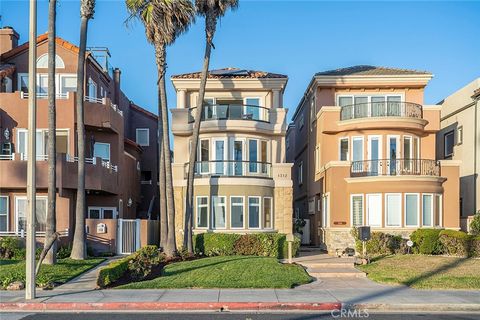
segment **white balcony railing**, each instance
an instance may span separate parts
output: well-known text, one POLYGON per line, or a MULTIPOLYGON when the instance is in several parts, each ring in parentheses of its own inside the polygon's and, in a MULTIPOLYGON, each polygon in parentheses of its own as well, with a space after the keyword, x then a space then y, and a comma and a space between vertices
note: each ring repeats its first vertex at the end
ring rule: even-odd
MULTIPOLYGON (((85 96, 84 100, 92 103, 96 103, 104 105, 108 104, 107 103, 107 99, 105 98, 99 98, 87 96, 85 96)), ((110 107, 123 117, 123 111, 118 108, 118 106, 110 101, 110 107)))
MULTIPOLYGON (((69 92, 65 92, 67 93, 56 93, 56 99, 68 99, 69 97, 69 92)), ((36 93, 37 99, 47 99, 48 97, 48 93, 44 93, 38 92, 36 93)), ((20 91, 20 95, 22 99, 28 99, 29 95, 28 92, 26 92, 20 91)))

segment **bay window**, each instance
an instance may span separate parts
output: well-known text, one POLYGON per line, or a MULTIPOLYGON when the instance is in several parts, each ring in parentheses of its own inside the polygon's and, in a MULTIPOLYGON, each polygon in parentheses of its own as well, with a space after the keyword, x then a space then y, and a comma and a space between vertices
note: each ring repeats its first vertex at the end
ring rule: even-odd
POLYGON ((263 228, 269 229, 273 227, 273 223, 272 218, 273 220, 272 207, 272 198, 270 197, 264 197, 263 200, 263 228))
POLYGON ((419 217, 419 196, 420 195, 416 194, 407 193, 406 195, 405 193, 405 226, 408 227, 416 227, 420 224, 418 223, 419 217))
POLYGON ((401 225, 401 195, 399 194, 387 194, 385 195, 386 209, 386 226, 391 227, 400 227, 401 225))
POLYGON ((433 195, 431 194, 423 194, 422 201, 422 225, 425 226, 432 227, 433 225, 433 195))
POLYGON ((249 228, 257 229, 260 228, 260 197, 248 197, 248 208, 249 220, 248 224, 249 228))
POLYGON ((212 221, 213 225, 212 228, 215 229, 224 229, 226 226, 226 197, 224 196, 212 196, 212 221))
POLYGON ((208 228, 208 215, 209 217, 208 211, 209 207, 208 202, 208 197, 204 196, 197 196, 196 201, 196 220, 197 228, 208 228))
POLYGON ((231 228, 244 228, 244 197, 242 196, 233 196, 231 197, 230 198, 230 220, 231 228))

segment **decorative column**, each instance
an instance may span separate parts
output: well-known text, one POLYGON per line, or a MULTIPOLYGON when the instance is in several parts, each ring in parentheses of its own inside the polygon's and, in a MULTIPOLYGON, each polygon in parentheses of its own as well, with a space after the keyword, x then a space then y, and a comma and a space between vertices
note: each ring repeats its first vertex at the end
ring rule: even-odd
POLYGON ((273 103, 272 107, 275 108, 279 108, 281 107, 280 102, 280 89, 272 89, 273 95, 273 103))
POLYGON ((187 90, 185 89, 180 89, 177 93, 177 108, 186 108, 186 94, 187 90))

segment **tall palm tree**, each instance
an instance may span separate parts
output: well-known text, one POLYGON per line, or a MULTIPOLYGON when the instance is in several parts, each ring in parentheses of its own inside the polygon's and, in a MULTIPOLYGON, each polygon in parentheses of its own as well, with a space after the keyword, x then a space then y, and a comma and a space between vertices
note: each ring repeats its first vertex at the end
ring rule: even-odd
POLYGON ((195 118, 192 139, 192 146, 190 150, 189 159, 187 185, 187 191, 186 202, 184 239, 183 244, 189 253, 193 253, 192 229, 193 225, 194 173, 194 167, 198 145, 198 139, 200 130, 201 116, 203 109, 205 91, 212 47, 214 48, 213 41, 214 36, 218 19, 225 15, 226 11, 229 9, 235 10, 238 6, 238 0, 195 0, 195 4, 197 13, 205 18, 205 32, 206 40, 203 67, 201 74, 201 78, 195 118))
POLYGON ((56 264, 56 242, 58 235, 56 232, 56 133, 56 88, 55 84, 56 62, 55 64, 56 56, 56 0, 49 0, 48 29, 48 140, 47 144, 48 162, 48 204, 46 220, 46 230, 44 247, 41 253, 36 270, 37 274, 42 263, 51 264, 56 264))
POLYGON ((71 254, 72 259, 82 260, 86 258, 85 227, 86 208, 85 193, 85 139, 84 112, 84 84, 87 34, 89 20, 93 18, 95 5, 95 0, 81 0, 80 7, 81 24, 80 27, 80 38, 77 71, 76 105, 77 127, 78 165, 78 180, 75 219, 75 227, 74 236, 71 254))
POLYGON ((126 0, 126 6, 132 17, 140 18, 145 27, 147 40, 152 43, 155 49, 155 58, 157 66, 159 100, 159 115, 161 123, 161 149, 163 149, 163 153, 165 172, 165 185, 167 216, 168 223, 167 240, 164 246, 164 251, 168 257, 176 254, 175 231, 175 210, 172 179, 172 174, 168 117, 168 112, 165 79, 166 65, 166 47, 174 42, 179 35, 188 30, 188 28, 194 20, 195 10, 191 2, 187 0, 126 0))
POLYGON ((163 146, 163 135, 161 110, 160 106, 161 104, 160 95, 158 92, 158 110, 159 114, 158 121, 158 125, 159 133, 158 131, 159 147, 159 162, 160 160, 159 169, 159 177, 160 209, 160 217, 159 215, 160 223, 160 247, 164 248, 166 245, 168 237, 168 220, 167 211, 166 196, 165 173, 165 160, 163 146))

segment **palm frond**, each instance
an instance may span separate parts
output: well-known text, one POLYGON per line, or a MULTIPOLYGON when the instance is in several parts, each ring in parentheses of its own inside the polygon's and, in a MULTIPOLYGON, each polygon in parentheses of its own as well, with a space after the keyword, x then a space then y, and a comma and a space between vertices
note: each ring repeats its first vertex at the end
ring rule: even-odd
POLYGON ((217 18, 221 17, 225 14, 228 9, 234 10, 238 8, 239 0, 195 0, 195 4, 196 10, 199 15, 206 16, 207 14, 211 14, 217 18))

